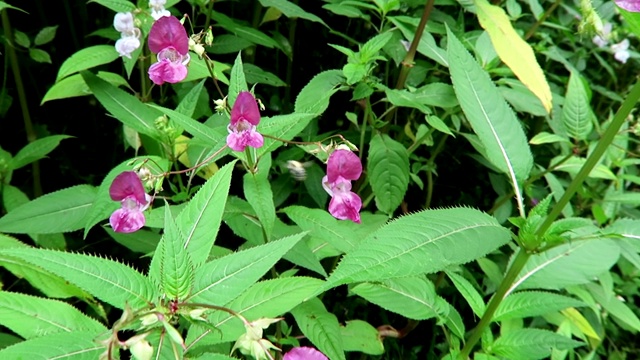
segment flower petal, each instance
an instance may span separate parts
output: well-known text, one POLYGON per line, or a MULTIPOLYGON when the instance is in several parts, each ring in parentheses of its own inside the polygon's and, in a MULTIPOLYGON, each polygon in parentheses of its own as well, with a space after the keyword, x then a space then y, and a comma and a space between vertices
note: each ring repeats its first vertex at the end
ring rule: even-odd
POLYGON ((188 71, 186 66, 179 62, 175 63, 166 59, 155 63, 151 65, 148 71, 149 76, 152 81, 157 85, 161 85, 165 82, 172 83, 177 83, 185 79, 187 75, 188 71))
POLYGON ((331 215, 338 219, 343 220, 349 219, 357 223, 361 223, 359 212, 362 206, 362 201, 358 195, 350 191, 337 191, 334 187, 333 192, 333 196, 329 205, 329 211, 331 215))
POLYGON ((339 177, 349 180, 357 180, 360 176, 362 172, 362 165, 358 156, 349 150, 339 149, 332 152, 327 162, 327 175, 329 183, 335 183, 339 177))
POLYGON ((255 126, 259 125, 260 119, 260 114, 255 97, 250 92, 246 91, 241 91, 238 95, 233 106, 231 113, 231 119, 230 123, 233 126, 243 119, 255 126))
POLYGON ((631 12, 640 12, 640 0, 616 0, 615 2, 619 7, 631 12))
POLYGON ((136 173, 132 171, 126 171, 115 177, 109 189, 109 193, 112 200, 117 201, 121 201, 128 197, 133 196, 138 203, 143 204, 148 204, 147 195, 140 179, 136 173))
POLYGON ((144 214, 140 211, 122 208, 113 212, 110 218, 110 224, 114 231, 122 233, 129 233, 134 232, 138 230, 144 226, 146 220, 145 219, 144 214))
POLYGON ((168 47, 173 47, 182 55, 186 55, 188 52, 188 36, 184 27, 176 17, 172 16, 164 16, 154 22, 150 30, 148 38, 149 49, 156 54, 168 47))
POLYGON ((329 360, 326 356, 319 351, 314 348, 310 347, 295 347, 288 352, 284 355, 283 360, 329 360))

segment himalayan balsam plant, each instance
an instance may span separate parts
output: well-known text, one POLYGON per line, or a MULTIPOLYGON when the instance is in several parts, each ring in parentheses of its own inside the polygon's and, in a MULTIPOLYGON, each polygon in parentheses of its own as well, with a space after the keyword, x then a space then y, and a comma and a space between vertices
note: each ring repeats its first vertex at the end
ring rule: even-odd
POLYGON ((308 2, 262 0, 248 4, 169 0, 93 0, 113 17, 103 43, 79 50, 60 65, 57 78, 41 102, 90 95, 111 115, 101 119, 118 127, 135 155, 106 170, 100 185, 79 184, 31 200, 11 183, 12 173, 52 152, 68 136, 54 135, 31 143, 15 154, 0 152, 0 175, 5 213, 0 219, 0 265, 31 287, 0 290, 0 359, 282 359, 286 360, 407 359, 578 359, 623 358, 635 340, 618 345, 612 340, 640 332, 635 298, 640 264, 637 157, 631 155, 640 132, 632 110, 640 97, 635 75, 596 85, 601 72, 589 67, 600 63, 610 75, 639 64, 633 48, 640 33, 640 1, 609 3, 609 15, 586 1, 577 4, 530 1, 528 11, 518 1, 443 3, 389 0, 327 0, 314 7, 308 2), (292 49, 309 41, 295 38, 301 28, 331 34, 329 44, 312 43, 323 59, 343 59, 332 69, 319 67, 298 93, 292 85, 298 63, 292 49), (284 63, 287 82, 258 67, 284 63), (359 30, 354 35, 331 24, 347 21, 359 30), (101 239, 105 250, 72 245, 101 239), (347 111, 334 111, 340 101, 350 103, 347 111))

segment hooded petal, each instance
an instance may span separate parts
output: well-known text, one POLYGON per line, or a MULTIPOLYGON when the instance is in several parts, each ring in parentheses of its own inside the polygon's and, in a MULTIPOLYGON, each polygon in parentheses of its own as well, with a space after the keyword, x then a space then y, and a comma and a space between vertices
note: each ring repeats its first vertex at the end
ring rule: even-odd
POLYGON ((357 223, 360 223, 360 216, 359 212, 362 206, 362 201, 358 195, 350 191, 337 191, 334 187, 333 191, 333 195, 329 205, 329 211, 331 215, 338 219, 343 220, 349 219, 357 223))
POLYGON ((157 85, 161 85, 165 82, 173 83, 177 83, 185 79, 187 75, 188 71, 187 67, 183 64, 179 62, 172 62, 167 59, 160 61, 155 63, 151 65, 148 71, 149 76, 152 81, 157 85))
POLYGON ((339 177, 349 180, 357 180, 360 176, 362 172, 362 165, 358 156, 349 150, 339 149, 331 153, 327 162, 327 175, 329 183, 335 183, 339 177))
POLYGON ((122 233, 129 233, 134 232, 138 230, 144 226, 146 220, 142 211, 135 209, 130 209, 122 208, 113 212, 110 218, 110 224, 114 231, 122 233))
POLYGON ((295 347, 288 352, 284 355, 283 360, 329 360, 326 356, 319 351, 314 348, 310 347, 295 347))
POLYGON ((132 171, 126 171, 116 176, 109 189, 109 193, 112 200, 117 201, 121 201, 128 197, 132 197, 140 204, 148 204, 147 195, 140 179, 136 173, 132 171))
POLYGON ((640 0, 615 0, 615 2, 619 7, 631 12, 640 12, 640 0))
POLYGON ((171 47, 175 48, 177 52, 183 55, 188 54, 188 43, 189 39, 186 31, 184 27, 176 17, 172 16, 164 16, 155 21, 152 26, 149 33, 148 40, 149 49, 156 54, 166 48, 171 47))
POLYGON ((250 92, 246 91, 241 91, 238 95, 233 106, 231 113, 231 119, 230 124, 233 126, 239 122, 239 121, 244 120, 256 126, 260 123, 260 114, 255 97, 250 92))

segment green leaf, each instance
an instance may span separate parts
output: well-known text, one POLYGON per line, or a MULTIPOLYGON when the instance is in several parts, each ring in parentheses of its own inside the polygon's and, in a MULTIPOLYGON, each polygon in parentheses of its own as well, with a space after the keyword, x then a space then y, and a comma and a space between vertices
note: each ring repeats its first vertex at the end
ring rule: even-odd
POLYGON ((389 223, 365 238, 356 249, 346 255, 328 280, 330 286, 363 281, 378 281, 439 271, 449 266, 468 262, 483 256, 508 242, 511 237, 508 230, 500 226, 494 218, 477 210, 465 208, 453 208, 449 209, 427 210, 402 217, 389 223))
POLYGON ((456 288, 461 294, 470 306, 476 316, 481 317, 484 313, 486 306, 484 300, 480 294, 467 279, 460 275, 451 271, 446 271, 447 276, 450 278, 456 288))
POLYGON ((618 320, 629 327, 635 332, 640 332, 640 320, 631 308, 625 304, 625 302, 616 296, 608 296, 602 286, 597 285, 592 283, 593 284, 587 284, 587 288, 596 301, 610 314, 614 316, 618 320))
POLYGON ((370 62, 386 44, 390 41, 393 36, 393 32, 384 32, 369 39, 361 48, 359 52, 360 54, 360 62, 365 63, 370 62))
POLYGON ((215 36, 212 46, 209 51, 209 52, 213 54, 228 54, 232 53, 236 54, 241 51, 253 45, 253 43, 249 41, 234 35, 228 34, 223 34, 215 36))
MULTIPOLYGON (((566 172, 574 176, 579 172, 586 162, 586 158, 573 156, 559 164, 566 156, 557 156, 550 161, 550 168, 556 171, 561 171, 566 172)), ((587 177, 611 180, 617 180, 616 175, 606 166, 602 164, 597 164, 591 171, 587 177)))
POLYGON ((500 58, 513 72, 541 101, 548 114, 551 110, 552 106, 552 97, 550 88, 545 78, 544 74, 537 61, 533 50, 529 44, 519 36, 502 8, 491 4, 485 0, 474 0, 476 10, 480 24, 486 30, 497 53, 500 58))
POLYGON ((486 158, 502 172, 508 175, 517 196, 522 196, 519 186, 528 176, 533 165, 533 159, 523 130, 515 115, 491 80, 489 76, 477 63, 451 31, 448 29, 448 53, 452 83, 461 106, 474 131, 478 136, 484 147, 486 158))
POLYGON ((45 27, 40 30, 36 36, 34 40, 34 44, 37 46, 40 46, 48 43, 52 41, 55 37, 58 26, 57 25, 55 26, 45 27))
POLYGON ((299 328, 306 337, 324 354, 331 359, 346 360, 344 352, 342 339, 340 336, 340 327, 337 317, 333 314, 327 311, 322 302, 318 298, 313 298, 299 305, 291 311, 299 328))
POLYGON ((198 103, 204 84, 205 80, 202 80, 197 84, 190 89, 188 93, 184 96, 176 108, 175 111, 187 117, 192 117, 198 103))
MULTIPOLYGON (((226 125, 218 128, 211 128, 195 120, 188 116, 186 116, 177 111, 154 105, 152 107, 159 110, 168 116, 174 122, 184 129, 193 136, 210 144, 213 150, 217 151, 226 146, 226 139, 228 132, 226 129, 226 125)), ((228 150, 219 152, 221 153, 217 157, 210 159, 213 161, 227 154, 228 150)))
POLYGON ((55 333, 67 333, 75 331, 90 331, 97 334, 108 331, 103 325, 82 313, 74 307, 61 301, 42 298, 16 293, 0 291, 0 324, 8 328, 15 333, 26 339, 33 338, 55 333))
POLYGON ((383 212, 391 215, 397 207, 402 203, 410 180, 409 156, 404 146, 385 134, 378 134, 371 139, 367 164, 367 170, 368 176, 375 198, 377 208, 383 212))
MULTIPOLYGON (((92 95, 91 91, 80 74, 74 74, 63 79, 55 83, 47 92, 44 96, 41 102, 41 105, 48 101, 81 96, 92 95)), ((97 76, 102 79, 117 87, 122 86, 128 87, 129 86, 126 80, 122 76, 110 72, 98 71, 97 76)))
POLYGON ((0 219, 0 232, 30 234, 47 234, 74 231, 80 229, 84 226, 84 219, 96 196, 96 191, 94 187, 87 185, 78 185, 42 196, 15 209, 0 219))
POLYGON ((600 274, 610 269, 618 260, 620 253, 620 248, 613 240, 607 239, 573 241, 556 247, 539 254, 532 255, 518 277, 512 288, 527 289, 531 288, 554 289, 561 289, 568 286, 588 283, 600 274))
POLYGON ((231 70, 229 89, 228 93, 227 102, 232 108, 239 93, 243 91, 248 91, 248 88, 246 82, 241 55, 241 52, 239 52, 236 58, 233 66, 231 70))
POLYGON ((495 354, 510 359, 542 359, 548 357, 553 349, 564 350, 568 350, 585 344, 581 342, 576 341, 559 334, 547 330, 537 329, 519 329, 505 333, 492 344, 490 351, 495 354))
POLYGON ((122 310, 127 304, 135 309, 146 307, 152 300, 152 287, 148 279, 134 269, 117 262, 93 256, 42 249, 20 248, 0 250, 0 256, 7 256, 23 260, 40 267, 67 280, 104 301, 122 310))
POLYGON ((165 209, 164 234, 154 255, 152 262, 158 262, 160 265, 160 283, 167 298, 181 301, 187 298, 194 284, 194 267, 188 252, 184 251, 183 244, 184 237, 178 228, 172 216, 169 206, 165 205, 165 209))
POLYGON ((276 217, 273 199, 273 194, 268 176, 271 168, 271 160, 270 156, 263 156, 258 164, 259 169, 256 174, 248 172, 243 176, 243 187, 245 198, 255 211, 262 226, 265 236, 268 241, 271 237, 276 217))
POLYGON ((537 145, 560 142, 570 142, 568 139, 562 136, 556 134, 545 132, 544 131, 537 134, 532 138, 529 141, 530 144, 537 145))
POLYGON ((243 64, 244 72, 247 82, 253 84, 264 84, 279 87, 286 86, 287 84, 275 75, 272 73, 265 71, 258 67, 252 64, 243 64))
POLYGON ((43 158, 57 147, 61 140, 71 138, 71 136, 65 135, 52 135, 33 141, 21 149, 13 158, 10 166, 15 170, 33 162, 43 158))
POLYGON ((349 63, 343 66, 343 73, 346 78, 346 82, 349 86, 359 82, 364 79, 367 75, 369 68, 365 64, 353 63, 349 63))
POLYGON ((31 59, 39 63, 46 63, 51 64, 52 62, 51 58, 48 52, 45 51, 41 49, 35 48, 30 48, 29 51, 29 55, 31 59))
POLYGON ((81 73, 86 83, 101 104, 117 119, 126 125, 140 133, 148 135, 155 139, 162 139, 162 135, 155 125, 155 120, 163 114, 157 110, 150 108, 135 97, 99 78, 94 74, 85 71, 81 73))
POLYGON ((97 333, 89 331, 75 331, 68 333, 60 333, 39 337, 24 341, 0 350, 0 358, 5 359, 18 359, 41 360, 63 359, 84 360, 94 360, 99 358, 101 354, 105 352, 105 346, 95 342, 97 333))
MULTIPOLYGON (((285 140, 290 140, 292 139, 305 129, 305 128, 317 114, 307 113, 291 113, 293 114, 282 115, 278 115, 271 117, 262 119, 260 123, 257 127, 257 131, 265 135, 285 140)), ((265 137, 263 146, 258 151, 258 157, 270 152, 283 145, 283 141, 277 141, 269 137, 265 137)))
POLYGON ((75 53, 62 64, 58 72, 56 79, 57 82, 68 76, 81 71, 112 62, 120 56, 113 45, 98 45, 85 48, 75 53))
POLYGON ((14 37, 15 43, 22 47, 26 48, 30 48, 31 44, 29 37, 23 32, 19 31, 20 30, 15 30, 14 33, 14 37))
POLYGON ((345 321, 345 326, 340 326, 340 336, 342 339, 344 351, 356 351, 371 355, 382 355, 384 352, 384 347, 382 339, 379 335, 378 330, 367 322, 360 320, 345 321))
POLYGON ((434 285, 423 276, 414 276, 410 277, 386 280, 379 283, 365 283, 359 284, 351 289, 351 292, 362 297, 368 301, 385 309, 401 315, 407 318, 417 320, 424 320, 444 315, 449 310, 449 305, 440 297, 436 294, 434 285))
POLYGON ((535 291, 528 291, 511 294, 501 302, 494 315, 491 321, 501 321, 516 318, 535 317, 562 310, 571 307, 576 307, 587 306, 582 301, 569 297, 549 292, 535 291))
POLYGON ((463 339, 465 338, 465 327, 461 317, 459 313, 454 307, 449 304, 449 308, 444 318, 444 323, 458 338, 463 339))
POLYGON ((128 0, 89 0, 88 3, 94 2, 99 4, 115 12, 129 12, 134 11, 136 7, 133 3, 128 0))
POLYGON ((213 73, 217 81, 226 85, 230 84, 224 72, 231 67, 227 64, 221 63, 214 61, 210 60, 202 59, 194 55, 189 62, 188 72, 186 78, 182 81, 187 82, 191 81, 198 80, 205 78, 209 78, 211 75, 207 62, 210 62, 213 69, 213 73))
POLYGON ((180 231, 184 236, 183 248, 189 252, 193 263, 196 267, 205 262, 212 247, 219 229, 220 223, 228 195, 233 167, 235 166, 235 160, 224 166, 211 178, 205 183, 178 216, 176 222, 180 231))
MULTIPOLYGON (((435 38, 428 31, 424 31, 417 46, 417 51, 421 54, 443 66, 448 67, 449 65, 447 59, 450 55, 436 44, 435 38)), ((408 41, 412 41, 415 36, 416 26, 410 23, 411 18, 404 16, 396 16, 387 18, 397 27, 398 27, 404 36, 408 41)))
POLYGON ((590 107, 587 91, 579 73, 572 71, 569 81, 564 104, 562 111, 562 117, 563 123, 569 135, 577 140, 585 140, 591 132, 593 125, 594 116, 590 107))
POLYGON ((287 0, 259 0, 263 7, 273 7, 277 9, 284 14, 287 18, 300 18, 308 20, 313 22, 317 22, 327 26, 319 17, 311 13, 305 11, 300 7, 294 3, 287 0))
POLYGON ((161 235, 153 231, 141 229, 132 233, 121 233, 113 231, 110 227, 104 227, 103 229, 108 233, 111 238, 121 245, 136 253, 149 254, 155 251, 161 239, 161 235))
POLYGON ((239 37, 256 44, 264 46, 268 48, 279 48, 279 44, 269 36, 254 28, 247 26, 241 25, 231 18, 220 12, 215 11, 210 14, 212 20, 227 31, 233 33, 239 37))
POLYGON ((322 114, 328 107, 330 98, 337 90, 338 85, 346 81, 341 70, 327 70, 316 75, 311 80, 299 93, 295 101, 295 113, 303 113, 322 114))
POLYGON ((22 12, 27 13, 27 12, 21 9, 10 5, 3 1, 0 1, 0 11, 1 11, 5 9, 12 9, 22 11, 22 12))
POLYGON ((196 282, 189 301, 218 304, 224 304, 234 299, 257 281, 300 240, 307 234, 303 232, 282 239, 235 253, 216 259, 201 266, 196 270, 195 275, 196 282))

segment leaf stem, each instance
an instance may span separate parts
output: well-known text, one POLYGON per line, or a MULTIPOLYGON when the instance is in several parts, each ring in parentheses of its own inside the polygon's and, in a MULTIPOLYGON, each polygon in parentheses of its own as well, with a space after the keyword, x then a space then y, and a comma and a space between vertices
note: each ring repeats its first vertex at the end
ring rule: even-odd
POLYGON ((538 28, 551 14, 560 4, 563 0, 556 0, 534 24, 533 24, 525 35, 524 38, 525 41, 529 39, 536 32, 538 28))

